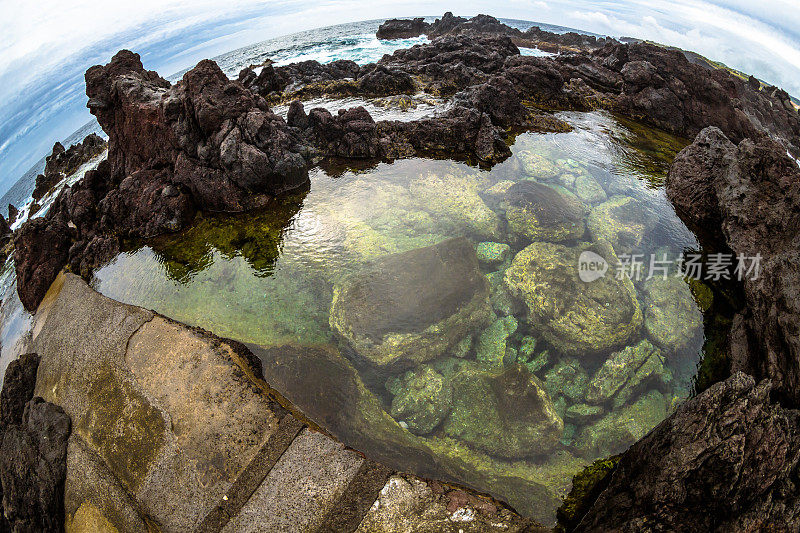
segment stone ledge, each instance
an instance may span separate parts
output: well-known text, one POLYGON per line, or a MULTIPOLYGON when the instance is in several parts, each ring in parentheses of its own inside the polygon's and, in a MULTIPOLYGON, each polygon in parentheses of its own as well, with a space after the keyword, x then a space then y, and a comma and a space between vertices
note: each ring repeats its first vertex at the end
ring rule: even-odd
POLYGON ((398 473, 347 448, 316 428, 263 381, 252 354, 240 343, 225 340, 133 306, 124 305, 96 293, 78 276, 60 273, 34 319, 32 347, 41 357, 35 393, 65 409, 75 428, 68 447, 65 507, 69 532, 108 531, 216 532, 223 531, 401 531, 403 527, 428 531, 533 531, 533 524, 497 502, 472 492, 398 473))

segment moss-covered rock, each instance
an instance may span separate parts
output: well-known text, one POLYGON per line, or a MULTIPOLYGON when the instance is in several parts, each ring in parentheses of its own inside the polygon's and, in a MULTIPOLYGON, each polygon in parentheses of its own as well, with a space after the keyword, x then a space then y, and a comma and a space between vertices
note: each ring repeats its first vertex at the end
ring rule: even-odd
POLYGON ((453 409, 443 428, 446 434, 485 451, 491 455, 511 459, 545 454, 555 447, 563 432, 563 422, 556 412, 548 396, 536 378, 523 367, 514 365, 501 373, 495 373, 478 368, 466 369, 453 377, 453 409))
POLYGON ((478 361, 490 368, 502 369, 506 352, 508 337, 516 331, 518 326, 517 320, 512 316, 506 316, 495 321, 486 329, 480 335, 477 340, 476 347, 476 357, 478 361))
POLYGON ((507 260, 511 252, 511 248, 507 243, 489 242, 480 242, 476 248, 476 252, 479 262, 487 264, 500 264, 507 260))
POLYGON ((616 264, 618 260, 609 245, 601 243, 580 246, 572 248, 557 244, 538 242, 530 245, 517 254, 505 275, 504 281, 510 293, 524 302, 528 311, 527 321, 559 350, 571 354, 602 351, 623 345, 637 332, 642 323, 642 315, 632 282, 627 278, 617 279, 610 274, 588 283, 581 281, 578 275, 578 258, 582 251, 593 252, 604 258, 610 264, 616 264))
POLYGON ((456 238, 428 247, 382 257, 335 285, 330 314, 331 329, 348 342, 360 356, 379 367, 400 361, 424 362, 442 355, 461 341, 464 337, 485 326, 492 315, 488 295, 488 284, 485 276, 479 271, 474 249, 466 238, 456 238))
MULTIPOLYGON (((661 355, 659 350, 646 340, 644 340, 633 346, 629 346, 611 355, 594 374, 588 385, 586 398, 589 403, 601 404, 610 400, 627 386, 640 368, 654 355, 660 362, 661 355)), ((646 370, 657 371, 649 364, 646 370)), ((640 376, 641 380, 646 376, 640 376)))
POLYGON ((575 404, 568 407, 565 414, 565 418, 571 422, 577 424, 585 424, 586 422, 603 414, 605 410, 600 406, 582 403, 580 404, 575 404))
POLYGON ((593 239, 597 241, 604 240, 610 243, 617 254, 629 254, 640 245, 647 230, 648 222, 648 216, 644 204, 633 198, 624 196, 615 196, 594 208, 589 214, 587 225, 593 239))
POLYGON ((517 153, 516 156, 523 170, 529 177, 541 179, 548 179, 556 177, 561 172, 556 163, 537 153, 529 150, 524 150, 517 153))
POLYGON ((490 298, 492 307, 497 314, 501 316, 506 316, 515 314, 520 311, 520 307, 519 302, 512 297, 508 292, 503 282, 505 270, 501 270, 490 273, 486 275, 490 288, 490 298))
POLYGON ((602 491, 608 486, 611 476, 615 470, 620 457, 616 455, 605 459, 599 459, 595 461, 573 477, 571 490, 561 506, 556 512, 560 527, 555 531, 571 531, 575 528, 602 491))
POLYGON ((573 403, 582 401, 586 393, 587 385, 589 381, 589 376, 578 360, 571 357, 565 357, 560 360, 545 374, 544 383, 544 387, 548 394, 553 398, 562 395, 573 403))
POLYGON ((492 198, 497 199, 501 199, 505 195, 509 188, 517 182, 510 180, 501 180, 490 187, 483 191, 483 194, 492 198))
POLYGON ((661 277, 655 277, 645 282, 642 288, 644 296, 644 324, 649 337, 666 351, 671 352, 678 352, 691 347, 694 342, 699 343, 703 328, 703 316, 693 296, 689 285, 681 278, 669 276, 665 279, 661 277))
POLYGON ((496 213, 485 204, 479 195, 480 185, 479 181, 461 173, 434 173, 430 172, 410 182, 408 189, 413 198, 423 199, 422 207, 430 213, 447 234, 465 227, 476 235, 486 238, 496 238, 500 236, 500 221, 496 213))
POLYGON ((585 207, 576 196, 564 189, 532 181, 524 181, 514 185, 507 190, 503 203, 505 207, 509 231, 525 239, 534 241, 543 240, 555 242, 579 239, 585 232, 585 207))
POLYGON ((611 412, 591 425, 583 427, 576 436, 572 446, 584 457, 601 457, 621 452, 645 435, 666 417, 668 412, 668 402, 659 391, 651 390, 642 396, 633 403, 622 408, 611 412))
POLYGON ((405 373, 391 388, 394 395, 392 402, 390 412, 393 418, 406 425, 412 433, 420 435, 428 434, 440 424, 449 413, 452 396, 450 384, 444 377, 429 366, 423 366, 419 369, 405 373))
POLYGON ((591 205, 600 203, 607 200, 607 194, 600 184, 591 176, 587 174, 581 174, 575 177, 573 185, 573 190, 576 196, 586 203, 591 205))

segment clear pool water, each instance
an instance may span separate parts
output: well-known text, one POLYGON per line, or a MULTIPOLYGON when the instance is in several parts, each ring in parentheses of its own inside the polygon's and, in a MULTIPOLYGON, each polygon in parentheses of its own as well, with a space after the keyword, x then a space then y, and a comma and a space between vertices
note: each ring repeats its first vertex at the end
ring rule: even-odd
POLYGON ((487 171, 458 162, 416 158, 359 169, 313 169, 310 190, 276 202, 269 209, 235 216, 207 216, 179 235, 136 244, 96 272, 92 285, 103 294, 249 344, 262 359, 266 380, 316 422, 348 444, 399 469, 466 484, 505 500, 518 510, 550 524, 574 474, 593 460, 620 452, 649 431, 689 395, 704 341, 703 313, 713 295, 709 287, 678 276, 673 261, 699 246, 693 234, 680 222, 664 194, 663 179, 674 154, 686 144, 682 140, 599 113, 561 113, 575 130, 565 134, 521 134, 512 145, 513 157, 487 171), (607 263, 605 275, 587 282, 581 275, 583 251, 607 263), (644 266, 639 280, 621 274, 628 258, 641 255, 644 266), (651 255, 665 268, 648 278, 651 255))

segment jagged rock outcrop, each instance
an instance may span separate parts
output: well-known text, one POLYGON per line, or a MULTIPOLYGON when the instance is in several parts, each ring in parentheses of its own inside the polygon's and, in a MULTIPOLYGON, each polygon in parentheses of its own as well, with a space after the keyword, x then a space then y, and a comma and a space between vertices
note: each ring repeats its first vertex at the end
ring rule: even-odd
POLYGON ((19 214, 19 210, 12 204, 9 204, 8 209, 8 219, 7 221, 9 225, 12 225, 16 220, 19 214))
MULTIPOLYGON (((86 74, 88 106, 110 137, 109 158, 111 178, 118 183, 127 178, 146 184, 158 182, 178 188, 177 197, 187 196, 198 208, 236 212, 264 202, 264 198, 297 188, 307 183, 307 164, 300 152, 299 141, 286 126, 285 122, 270 111, 264 100, 254 95, 240 84, 229 80, 214 62, 203 61, 186 73, 181 81, 172 86, 153 72, 145 71, 138 55, 122 50, 108 65, 92 67, 86 74)), ((164 228, 150 228, 143 233, 156 234, 164 228)))
POLYGON ((7 240, 11 234, 10 222, 0 215, 0 240, 7 240))
POLYGON ((271 112, 265 101, 237 82, 230 81, 213 61, 202 61, 173 86, 155 73, 144 69, 137 54, 121 50, 108 65, 93 67, 86 72, 88 106, 109 136, 108 160, 60 195, 42 222, 21 231, 15 256, 20 298, 28 310, 34 310, 58 271, 67 263, 81 274, 118 251, 119 238, 152 236, 180 229, 190 222, 198 209, 216 211, 240 211, 265 205, 276 195, 308 184, 307 165, 300 140, 281 118, 271 112))
POLYGON ((34 353, 24 355, 9 364, 0 396, 0 530, 19 532, 30 531, 59 533, 64 530, 64 486, 66 475, 66 456, 67 442, 70 432, 70 419, 61 408, 38 397, 32 398, 34 393, 39 357, 34 353))
POLYGON ((519 55, 519 50, 507 36, 497 35, 457 34, 447 34, 426 45, 419 45, 406 49, 401 49, 381 59, 377 64, 397 69, 401 69, 432 81, 426 85, 426 91, 445 94, 452 94, 473 84, 486 81, 490 75, 497 73, 502 69, 505 61, 508 57, 519 55))
POLYGON ((539 27, 535 26, 523 31, 504 24, 494 17, 484 14, 480 14, 470 19, 455 16, 450 12, 446 12, 442 17, 429 24, 424 22, 423 18, 411 19, 392 19, 382 23, 376 34, 379 39, 386 39, 409 38, 427 34, 434 38, 450 33, 458 33, 469 32, 483 34, 494 34, 507 35, 513 38, 516 44, 556 51, 563 47, 573 50, 578 49, 594 49, 613 39, 571 32, 559 34, 543 30, 539 27))
POLYGON ((376 33, 376 38, 385 40, 392 39, 403 39, 416 37, 426 32, 429 26, 428 24, 424 22, 424 18, 420 17, 412 19, 394 19, 388 20, 380 25, 376 33))
POLYGON ((512 82, 522 97, 551 106, 572 109, 606 108, 685 137, 692 137, 708 126, 716 126, 736 142, 765 130, 782 139, 793 153, 800 151, 800 116, 794 108, 787 105, 778 91, 759 90, 724 70, 711 70, 690 62, 681 51, 643 43, 626 44, 609 43, 595 52, 565 54, 552 58, 514 56, 507 60, 502 74, 512 82))
POLYGON ((92 133, 84 138, 83 142, 72 145, 67 149, 59 142, 55 143, 51 155, 47 157, 44 173, 37 176, 34 190, 32 196, 37 202, 65 177, 73 173, 83 164, 102 153, 106 147, 106 141, 97 134, 92 133))
POLYGON ((52 282, 66 263, 69 256, 70 242, 69 228, 58 221, 52 221, 45 218, 36 218, 28 221, 17 230, 14 237, 14 258, 17 281, 18 293, 22 304, 29 310, 35 310, 52 282))
POLYGON ((800 527, 800 495, 797 484, 798 466, 800 462, 800 412, 784 408, 770 399, 771 385, 767 379, 759 383, 743 373, 736 373, 725 381, 717 384, 679 407, 676 412, 622 455, 608 485, 574 531, 591 532, 684 531, 688 532, 729 531, 794 531, 800 527))
MULTIPOLYGON (((800 405, 800 340, 796 334, 800 329, 800 168, 779 143, 764 137, 759 140, 745 140, 735 146, 717 128, 708 128, 698 135, 694 143, 678 154, 666 180, 666 192, 687 224, 701 229, 699 233, 712 248, 728 248, 737 255, 750 258, 760 256, 759 270, 746 271, 756 265, 748 258, 743 264, 742 280, 747 307, 736 318, 732 329, 730 350, 733 368, 747 372, 759 378, 771 378, 776 392, 791 405, 800 405)), ((740 276, 731 269, 734 280, 740 276)))
POLYGON ((243 85, 255 93, 266 97, 273 93, 285 91, 295 91, 308 84, 317 84, 343 80, 355 80, 361 72, 361 67, 353 61, 347 60, 339 60, 324 64, 311 60, 275 67, 272 61, 268 60, 260 66, 261 70, 257 75, 253 67, 247 67, 240 72, 238 79, 243 85))

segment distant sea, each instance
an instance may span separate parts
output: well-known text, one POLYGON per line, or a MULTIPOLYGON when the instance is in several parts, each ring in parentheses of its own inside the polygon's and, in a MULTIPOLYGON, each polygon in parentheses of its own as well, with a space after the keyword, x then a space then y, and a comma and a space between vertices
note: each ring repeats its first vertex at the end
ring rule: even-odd
MULTIPOLYGON (((270 58, 279 65, 308 60, 315 60, 325 64, 340 59, 352 60, 360 64, 375 62, 398 49, 410 47, 427 41, 426 37, 385 41, 378 40, 375 36, 378 27, 385 19, 344 24, 300 32, 246 46, 213 58, 230 78, 236 78, 240 70, 246 66, 259 64, 270 58)), ((0 198, 0 212, 7 216, 9 203, 19 208, 30 203, 36 176, 44 171, 46 153, 0 198)), ((513 19, 500 19, 505 23, 523 31, 533 26, 556 33, 572 31, 586 34, 590 33, 565 27, 513 19)), ((98 123, 93 119, 61 142, 65 147, 78 142, 92 132, 106 137, 98 123)), ((176 82, 189 68, 167 77, 169 81, 176 82)), ((535 50, 526 50, 522 54, 537 54, 535 50)), ((426 17, 427 21, 431 22, 438 17, 426 17)))

